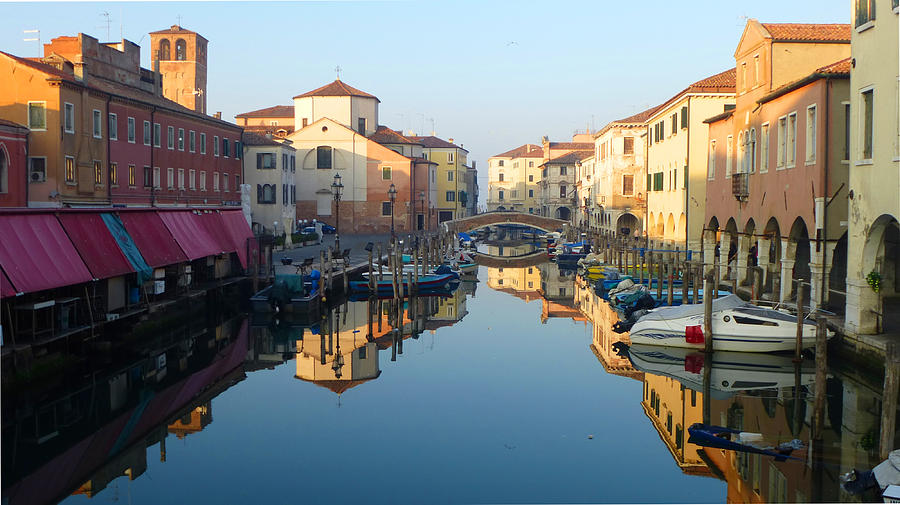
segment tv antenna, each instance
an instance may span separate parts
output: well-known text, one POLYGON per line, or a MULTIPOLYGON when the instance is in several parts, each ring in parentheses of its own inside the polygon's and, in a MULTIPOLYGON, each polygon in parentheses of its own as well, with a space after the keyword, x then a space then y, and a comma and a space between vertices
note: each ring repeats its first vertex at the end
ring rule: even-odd
POLYGON ((343 69, 339 66, 341 65, 337 65, 334 70, 336 72, 336 76, 337 80, 340 80, 340 73, 342 70, 343 69))
MULTIPOLYGON (((105 18, 106 30, 107 35, 106 37, 106 41, 110 41, 110 29, 111 21, 112 21, 110 13, 107 11, 105 11, 100 14, 100 18, 105 18)), ((101 27, 98 28, 102 28, 102 25, 101 27)))
POLYGON ((41 46, 40 29, 32 29, 28 30, 23 30, 23 34, 36 34, 36 36, 23 38, 23 41, 27 42, 31 42, 35 41, 38 42, 39 50, 39 55, 41 46))

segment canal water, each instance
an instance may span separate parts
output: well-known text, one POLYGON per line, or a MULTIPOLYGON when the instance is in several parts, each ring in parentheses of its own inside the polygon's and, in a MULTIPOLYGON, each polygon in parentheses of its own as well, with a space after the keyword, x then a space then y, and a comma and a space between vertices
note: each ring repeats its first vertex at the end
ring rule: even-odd
MULTIPOLYGON (((801 388, 794 384, 795 373, 776 367, 769 378, 757 374, 744 391, 731 381, 746 380, 745 368, 769 363, 766 357, 713 374, 719 382, 706 400, 694 381, 700 369, 690 364, 636 366, 620 351, 628 336, 610 331, 616 315, 585 280, 550 263, 508 259, 480 267, 477 275, 447 297, 422 298, 405 305, 399 333, 392 331, 390 302, 345 302, 317 324, 290 324, 244 314, 194 318, 160 334, 148 329, 132 352, 118 353, 80 377, 3 391, 3 503, 553 503, 670 503, 859 501, 839 487, 838 475, 853 468, 869 469, 880 461, 876 456, 881 403, 880 378, 866 376, 850 367, 828 371, 826 425, 821 443, 811 443, 813 389, 808 363, 801 368, 801 388), (799 440, 794 460, 778 461, 769 456, 701 447, 689 442, 688 427, 702 420, 703 403, 708 400, 712 423, 758 434, 776 443, 799 440)), ((528 253, 527 245, 485 246, 485 250, 500 257, 528 253)))

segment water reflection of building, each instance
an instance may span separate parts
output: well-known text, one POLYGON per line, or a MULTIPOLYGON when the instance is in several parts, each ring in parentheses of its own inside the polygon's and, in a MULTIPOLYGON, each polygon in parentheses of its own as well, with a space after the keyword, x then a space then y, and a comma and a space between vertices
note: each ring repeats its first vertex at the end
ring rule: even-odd
POLYGON ((168 432, 176 435, 179 439, 183 439, 188 435, 202 431, 206 426, 212 422, 212 408, 211 401, 207 401, 200 405, 198 405, 173 422, 168 427, 168 432))
POLYGON ((505 257, 510 257, 523 256, 534 252, 538 249, 532 241, 518 241, 512 242, 508 241, 501 243, 488 243, 487 248, 487 254, 492 256, 505 257))
POLYGON ((438 321, 445 321, 453 323, 461 320, 468 313, 466 307, 466 293, 461 289, 457 289, 448 297, 442 297, 438 298, 437 311, 429 318, 438 321))
POLYGON ((702 421, 702 393, 688 389, 673 379, 644 373, 643 395, 641 406, 666 447, 672 455, 676 463, 684 473, 703 476, 712 476, 711 470, 697 452, 701 447, 687 442, 688 434, 686 429, 694 423, 702 421))
POLYGON ((527 302, 541 298, 540 290, 541 282, 541 272, 539 266, 530 266, 528 267, 515 268, 505 267, 489 267, 487 284, 489 288, 499 291, 507 292, 524 300, 527 302))
POLYGON ((630 339, 628 333, 617 334, 611 330, 612 325, 618 320, 618 315, 606 301, 596 295, 590 282, 578 275, 575 282, 575 305, 584 315, 592 326, 592 341, 590 348, 608 373, 634 379, 643 382, 644 374, 634 368, 630 360, 625 356, 619 355, 613 347, 616 343, 630 344, 630 339))

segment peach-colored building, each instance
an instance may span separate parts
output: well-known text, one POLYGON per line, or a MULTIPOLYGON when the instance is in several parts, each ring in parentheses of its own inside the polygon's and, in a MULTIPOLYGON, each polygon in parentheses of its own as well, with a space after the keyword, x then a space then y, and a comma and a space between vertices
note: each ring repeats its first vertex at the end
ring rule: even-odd
POLYGON ((735 278, 740 285, 748 282, 748 266, 761 266, 764 297, 784 301, 795 294, 793 279, 812 280, 811 298, 816 307, 827 302, 832 278, 841 292, 846 270, 846 199, 836 198, 847 187, 847 163, 849 151, 847 124, 850 62, 850 25, 788 24, 766 24, 750 19, 735 52, 737 77, 736 108, 707 119, 710 129, 708 153, 705 262, 713 262, 717 237, 722 279, 735 278))

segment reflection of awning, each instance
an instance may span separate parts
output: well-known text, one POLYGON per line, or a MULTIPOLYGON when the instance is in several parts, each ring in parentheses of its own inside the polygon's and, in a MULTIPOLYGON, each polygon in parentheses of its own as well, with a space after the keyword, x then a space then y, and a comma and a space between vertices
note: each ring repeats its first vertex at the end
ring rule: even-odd
POLYGON ((248 239, 253 238, 253 234, 242 212, 240 211, 223 211, 220 215, 226 229, 233 243, 240 261, 243 268, 247 268, 247 257, 248 239))
POLYGON ((130 234, 148 265, 154 268, 187 261, 184 253, 156 212, 122 212, 120 216, 129 234, 130 234))
POLYGON ((8 278, 6 274, 0 268, 0 298, 13 296, 17 293, 8 278))
POLYGON ((32 292, 86 282, 93 278, 55 216, 50 214, 27 214, 23 215, 5 215, 0 221, 0 264, 17 292, 32 292))
POLYGON ((210 235, 205 226, 201 225, 199 216, 189 211, 179 212, 159 212, 160 217, 178 244, 190 260, 216 255, 224 252, 210 235))
POLYGON ((68 213, 57 216, 71 241, 81 256, 94 278, 103 279, 124 275, 135 271, 122 252, 104 222, 100 214, 88 213, 68 213))

